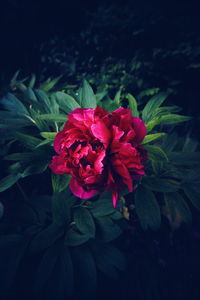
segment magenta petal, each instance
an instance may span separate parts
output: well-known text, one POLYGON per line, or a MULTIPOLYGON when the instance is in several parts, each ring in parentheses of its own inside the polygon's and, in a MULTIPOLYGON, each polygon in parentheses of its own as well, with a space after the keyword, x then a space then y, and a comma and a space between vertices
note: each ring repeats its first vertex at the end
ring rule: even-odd
POLYGON ((114 125, 112 127, 113 135, 113 139, 117 141, 119 141, 122 136, 124 135, 124 131, 123 131, 118 127, 114 125))
POLYGON ((106 153, 105 155, 105 150, 103 150, 98 154, 97 158, 94 163, 94 167, 98 174, 101 174, 103 170, 104 164, 103 166, 103 162, 102 162, 105 157, 106 153))
POLYGON ((71 178, 69 186, 73 194, 77 197, 82 199, 86 199, 90 198, 95 195, 97 191, 96 190, 92 190, 89 192, 85 191, 79 184, 75 178, 71 178))
POLYGON ((113 207, 116 208, 118 200, 119 200, 119 193, 115 190, 113 190, 112 193, 112 199, 113 207))
POLYGON ((100 140, 104 145, 108 145, 110 137, 110 133, 108 129, 104 123, 100 121, 96 122, 98 123, 92 125, 91 128, 91 130, 94 136, 100 140))
POLYGON ((121 176, 121 179, 125 185, 127 185, 130 192, 134 191, 133 190, 133 188, 132 179, 129 171, 123 163, 124 162, 118 161, 116 159, 116 163, 113 166, 115 171, 121 176))
POLYGON ((57 154, 60 154, 61 150, 61 143, 63 136, 63 131, 61 131, 55 136, 54 141, 54 148, 57 154))
POLYGON ((49 166, 52 171, 56 174, 61 175, 67 173, 68 173, 69 175, 70 171, 66 166, 66 163, 64 159, 62 157, 58 156, 53 156, 52 159, 52 161, 49 166))
POLYGON ((146 127, 143 121, 138 117, 133 117, 133 127, 136 134, 135 138, 134 139, 135 142, 139 144, 139 142, 140 144, 146 135, 146 127))
POLYGON ((79 125, 75 123, 76 121, 81 122, 83 123, 81 124, 86 126, 91 124, 91 122, 94 122, 94 111, 93 109, 77 108, 72 112, 72 113, 68 115, 68 120, 73 124, 79 125))

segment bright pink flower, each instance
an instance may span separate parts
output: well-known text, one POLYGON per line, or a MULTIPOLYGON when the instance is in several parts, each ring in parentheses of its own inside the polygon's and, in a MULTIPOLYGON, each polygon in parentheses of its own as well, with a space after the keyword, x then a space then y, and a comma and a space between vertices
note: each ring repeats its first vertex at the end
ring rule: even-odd
POLYGON ((84 199, 90 198, 98 192, 102 192, 107 189, 112 191, 113 205, 116 206, 121 191, 127 186, 130 192, 133 191, 133 181, 140 179, 144 172, 144 166, 143 164, 146 159, 146 151, 140 145, 146 134, 146 127, 141 119, 131 115, 130 109, 120 108, 108 115, 104 109, 98 107, 95 109, 76 108, 69 116, 63 130, 56 135, 54 142, 54 149, 58 155, 53 157, 50 167, 55 174, 62 174, 66 173, 71 175, 70 188, 73 193, 78 197, 84 199))

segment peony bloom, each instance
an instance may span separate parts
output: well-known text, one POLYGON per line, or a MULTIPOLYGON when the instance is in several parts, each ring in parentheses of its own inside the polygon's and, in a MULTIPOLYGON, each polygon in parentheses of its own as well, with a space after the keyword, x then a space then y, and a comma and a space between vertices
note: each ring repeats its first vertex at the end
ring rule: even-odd
POLYGON ((54 148, 57 154, 52 160, 50 167, 55 174, 62 174, 66 173, 71 175, 70 188, 73 194, 80 198, 85 199, 89 198, 98 192, 102 192, 106 190, 112 190, 112 195, 113 205, 116 206, 120 192, 127 186, 130 192, 133 191, 133 181, 140 179, 144 172, 144 166, 143 164, 146 159, 146 151, 140 145, 146 134, 146 129, 144 123, 140 118, 132 116, 130 109, 120 108, 109 114, 103 109, 99 107, 95 109, 76 108, 69 116, 63 130, 56 135, 54 142, 54 148))

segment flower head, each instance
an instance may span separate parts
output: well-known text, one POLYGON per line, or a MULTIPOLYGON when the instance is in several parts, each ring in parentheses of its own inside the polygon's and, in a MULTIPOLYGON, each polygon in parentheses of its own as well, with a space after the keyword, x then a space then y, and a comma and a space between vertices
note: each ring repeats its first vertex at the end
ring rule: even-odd
POLYGON ((66 173, 71 175, 70 188, 74 195, 80 198, 85 199, 89 198, 97 193, 106 190, 112 190, 112 195, 113 205, 116 206, 121 191, 127 186, 130 192, 133 191, 133 181, 141 178, 144 173, 144 162, 146 158, 146 152, 140 145, 146 134, 146 129, 143 121, 139 118, 132 116, 130 109, 120 108, 109 114, 103 109, 99 107, 95 109, 76 108, 69 116, 63 130, 56 135, 54 142, 54 148, 57 154, 52 160, 50 167, 55 174, 62 174, 66 173))

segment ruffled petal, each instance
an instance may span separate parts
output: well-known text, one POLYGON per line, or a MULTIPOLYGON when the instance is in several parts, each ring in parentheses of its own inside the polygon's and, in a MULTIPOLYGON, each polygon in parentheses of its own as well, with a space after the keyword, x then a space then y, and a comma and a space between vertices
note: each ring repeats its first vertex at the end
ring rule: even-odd
POLYGON ((91 128, 92 134, 98 139, 106 146, 108 145, 110 138, 110 132, 104 123, 100 121, 96 122, 98 123, 92 125, 91 128))
POLYGON ((119 141, 122 136, 124 135, 124 131, 123 131, 118 127, 114 125, 112 126, 113 140, 119 141))
POLYGON ((67 173, 70 174, 70 171, 68 167, 67 169, 66 162, 62 157, 58 156, 53 156, 52 159, 52 161, 50 165, 49 166, 54 173, 60 175, 67 173))
POLYGON ((101 150, 103 151, 99 152, 97 157, 94 163, 94 167, 97 173, 97 174, 101 174, 103 170, 104 167, 103 160, 105 157, 105 150, 101 150))

